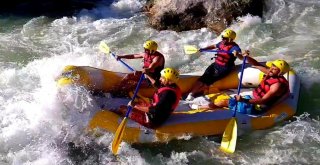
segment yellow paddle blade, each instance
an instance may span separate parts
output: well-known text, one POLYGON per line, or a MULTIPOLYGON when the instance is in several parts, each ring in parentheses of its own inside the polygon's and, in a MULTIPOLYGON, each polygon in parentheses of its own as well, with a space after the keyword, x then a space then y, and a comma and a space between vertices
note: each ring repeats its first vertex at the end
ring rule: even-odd
POLYGON ((200 51, 199 50, 199 49, 194 46, 189 45, 185 45, 184 48, 185 53, 188 54, 194 54, 200 51))
POLYGON ((119 147, 120 143, 121 143, 124 132, 126 126, 127 120, 126 116, 122 121, 115 133, 114 140, 113 138, 112 145, 112 152, 114 155, 118 155, 117 154, 119 147))
POLYGON ((99 47, 100 51, 101 51, 106 54, 109 54, 110 53, 110 49, 108 45, 104 42, 103 41, 101 42, 100 43, 99 47))
POLYGON ((223 151, 227 153, 234 153, 236 147, 237 135, 237 123, 235 118, 233 117, 229 122, 227 126, 223 135, 223 136, 220 148, 223 151))

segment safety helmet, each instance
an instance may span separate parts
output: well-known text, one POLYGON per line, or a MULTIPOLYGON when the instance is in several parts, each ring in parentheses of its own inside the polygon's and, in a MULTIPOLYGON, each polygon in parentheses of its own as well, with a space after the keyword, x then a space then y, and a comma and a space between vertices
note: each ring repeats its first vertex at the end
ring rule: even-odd
POLYGON ((224 38, 228 38, 230 41, 230 39, 234 40, 236 38, 236 34, 233 30, 229 29, 227 29, 222 32, 222 37, 224 38))
POLYGON ((280 72, 283 74, 287 73, 288 71, 289 73, 290 67, 289 65, 286 61, 282 60, 278 59, 278 60, 273 61, 269 61, 265 64, 269 67, 271 67, 273 65, 280 69, 280 72))
POLYGON ((179 72, 173 68, 166 68, 164 69, 160 72, 161 76, 167 79, 168 80, 173 82, 174 83, 178 82, 179 78, 179 72))
POLYGON ((148 50, 152 51, 156 51, 158 47, 158 45, 155 41, 151 40, 147 40, 144 44, 143 47, 148 50))
POLYGON ((72 65, 68 65, 64 67, 63 72, 71 71, 72 70, 76 69, 76 66, 72 65))

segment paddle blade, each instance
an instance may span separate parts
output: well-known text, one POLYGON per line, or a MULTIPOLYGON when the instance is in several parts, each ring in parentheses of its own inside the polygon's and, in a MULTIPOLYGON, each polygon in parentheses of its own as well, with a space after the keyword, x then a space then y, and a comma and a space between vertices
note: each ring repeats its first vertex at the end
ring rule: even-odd
POLYGON ((110 49, 108 45, 104 42, 103 41, 101 42, 100 43, 99 47, 100 51, 101 51, 106 54, 109 54, 110 53, 110 49))
POLYGON ((233 117, 229 122, 227 126, 223 135, 223 136, 220 148, 223 151, 227 153, 234 153, 236 147, 237 135, 237 123, 235 118, 233 117))
POLYGON ((115 155, 117 155, 120 143, 121 143, 124 132, 126 125, 127 121, 127 117, 125 117, 122 121, 115 133, 115 136, 112 142, 112 153, 115 155))
POLYGON ((200 51, 199 50, 199 49, 194 46, 189 45, 185 45, 184 48, 185 53, 188 54, 194 54, 200 51))

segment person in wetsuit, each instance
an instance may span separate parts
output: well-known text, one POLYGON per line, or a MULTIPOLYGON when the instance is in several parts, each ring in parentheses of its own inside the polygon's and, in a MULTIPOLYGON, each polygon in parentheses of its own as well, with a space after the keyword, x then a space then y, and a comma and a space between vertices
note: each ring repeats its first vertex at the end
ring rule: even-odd
MULTIPOLYGON (((251 95, 239 96, 241 95, 236 95, 235 98, 231 98, 225 101, 219 103, 218 107, 229 107, 230 110, 235 110, 236 106, 238 112, 248 114, 261 114, 266 112, 270 107, 279 102, 289 97, 290 91, 289 87, 289 83, 283 75, 289 72, 290 70, 289 64, 285 61, 280 59, 273 61, 267 62, 265 66, 258 62, 256 60, 249 56, 249 51, 245 51, 244 56, 248 56, 247 57, 248 62, 265 74, 263 78, 258 87, 253 90, 251 95)), ((217 106, 216 104, 211 106, 217 106)))
POLYGON ((226 76, 227 75, 234 69, 235 65, 235 61, 237 57, 242 60, 243 58, 240 47, 234 41, 236 37, 236 33, 233 30, 227 29, 226 30, 222 32, 222 41, 217 44, 206 47, 199 50, 200 52, 205 50, 218 49, 219 51, 216 55, 215 61, 208 67, 207 68, 203 74, 192 87, 191 91, 186 98, 186 101, 191 101, 196 97, 203 94, 203 93, 210 85, 226 76))
MULTIPOLYGON (((133 107, 132 111, 129 116, 129 118, 139 123, 144 126, 151 128, 155 128, 161 125, 168 119, 171 114, 177 107, 181 98, 181 90, 177 84, 176 84, 179 79, 179 75, 178 71, 172 68, 164 68, 160 73, 160 80, 151 79, 151 82, 156 85, 157 89, 153 96, 152 103, 149 105, 140 105, 133 102, 129 102, 128 106, 132 106, 133 107)), ((121 115, 125 115, 127 108, 126 106, 122 106, 119 111, 121 115)))
POLYGON ((124 91, 134 89, 138 82, 139 78, 141 74, 145 74, 146 80, 142 82, 141 86, 143 87, 150 86, 152 83, 149 81, 152 79, 158 80, 160 77, 160 72, 163 68, 164 70, 165 60, 164 55, 157 51, 158 47, 158 43, 152 40, 148 40, 143 44, 144 50, 144 52, 142 53, 123 55, 119 55, 117 56, 117 60, 122 59, 132 59, 143 58, 143 67, 141 71, 136 71, 133 73, 128 74, 122 81, 119 85, 119 88, 124 91))

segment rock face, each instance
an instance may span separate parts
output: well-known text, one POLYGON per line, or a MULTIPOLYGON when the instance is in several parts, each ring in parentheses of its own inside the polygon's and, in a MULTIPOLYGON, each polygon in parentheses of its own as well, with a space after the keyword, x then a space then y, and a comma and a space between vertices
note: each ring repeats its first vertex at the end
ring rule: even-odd
POLYGON ((239 16, 248 14, 262 16, 263 4, 263 0, 148 0, 144 9, 149 17, 148 21, 153 28, 160 30, 166 30, 168 29, 178 31, 182 31, 198 29, 203 27, 207 27, 218 33, 222 31, 234 20, 239 16))

